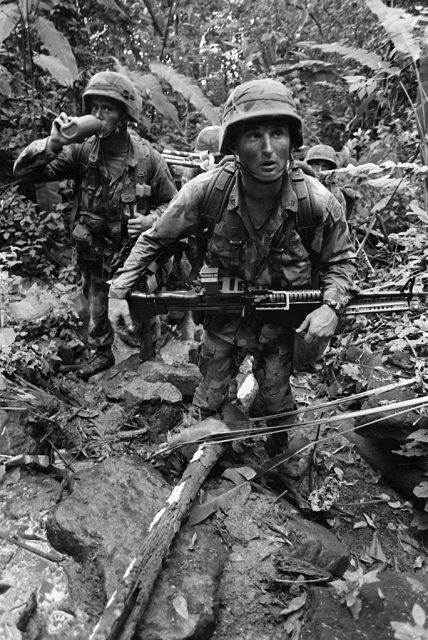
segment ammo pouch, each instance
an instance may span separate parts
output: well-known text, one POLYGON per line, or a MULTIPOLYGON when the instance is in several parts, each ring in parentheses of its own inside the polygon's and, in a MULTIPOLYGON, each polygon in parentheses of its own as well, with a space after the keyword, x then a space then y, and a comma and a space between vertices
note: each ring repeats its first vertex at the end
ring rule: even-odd
POLYGON ((79 253, 85 260, 97 260, 99 256, 100 251, 96 240, 96 236, 102 234, 103 220, 100 216, 98 216, 86 211, 79 214, 79 220, 75 225, 71 234, 73 240, 79 253))

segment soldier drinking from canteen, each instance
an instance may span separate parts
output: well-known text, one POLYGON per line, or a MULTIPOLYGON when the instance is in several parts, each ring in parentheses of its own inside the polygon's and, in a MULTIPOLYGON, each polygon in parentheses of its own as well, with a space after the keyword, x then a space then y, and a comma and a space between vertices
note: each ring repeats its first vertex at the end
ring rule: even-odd
MULTIPOLYGON (((78 375, 85 380, 115 363, 112 348, 114 332, 108 317, 108 281, 127 256, 133 243, 142 232, 146 232, 159 217, 176 191, 168 167, 158 152, 145 140, 130 132, 127 121, 139 122, 141 107, 141 100, 133 83, 122 73, 104 71, 96 74, 90 79, 82 94, 83 112, 94 116, 93 136, 90 130, 71 137, 67 134, 73 119, 63 112, 53 121, 50 134, 47 138, 34 141, 20 154, 14 166, 15 175, 28 177, 34 181, 45 181, 69 178, 75 180, 76 195, 72 210, 70 226, 82 274, 83 292, 88 304, 90 318, 88 343, 91 350, 90 357, 78 370, 78 375)), ((146 358, 153 355, 153 343, 151 339, 151 327, 148 323, 139 330, 145 341, 146 358)))

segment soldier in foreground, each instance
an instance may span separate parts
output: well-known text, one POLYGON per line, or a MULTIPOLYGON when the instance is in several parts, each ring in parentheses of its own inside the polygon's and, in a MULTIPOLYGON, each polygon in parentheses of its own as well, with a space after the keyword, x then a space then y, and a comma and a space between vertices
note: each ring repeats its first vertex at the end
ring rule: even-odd
MULTIPOLYGON (((148 230, 177 191, 165 162, 147 141, 129 133, 127 121, 138 122, 141 108, 140 98, 132 82, 122 73, 106 71, 96 74, 90 79, 82 95, 84 114, 93 114, 100 123, 98 134, 88 136, 82 133, 81 142, 65 136, 71 118, 62 112, 53 122, 50 135, 46 138, 34 141, 20 154, 14 166, 15 175, 28 177, 32 180, 43 182, 67 178, 76 180, 76 196, 71 215, 70 229, 77 251, 77 259, 82 272, 83 292, 88 304, 90 319, 88 340, 91 351, 89 359, 77 372, 84 380, 114 364, 112 349, 115 334, 108 318, 108 281, 118 266, 122 264, 139 234, 148 230)), ((153 350, 152 329, 148 322, 141 330, 144 335, 146 351, 145 357, 151 357, 153 350)))
MULTIPOLYGON (((225 105, 219 152, 236 156, 236 166, 226 206, 220 211, 207 240, 206 264, 218 268, 219 277, 233 276, 253 285, 259 285, 274 289, 312 288, 319 277, 324 302, 306 317, 296 329, 308 343, 334 335, 341 311, 350 299, 355 276, 355 258, 344 213, 336 199, 315 179, 302 173, 304 184, 316 205, 313 215, 310 242, 304 239, 297 198, 292 179, 291 150, 302 146, 302 123, 289 90, 279 81, 264 79, 243 83, 233 90, 225 105)), ((274 415, 295 409, 290 383, 296 330, 280 322, 268 322, 261 317, 226 314, 221 310, 214 313, 207 312, 204 321, 205 332, 200 349, 199 365, 203 378, 194 395, 193 406, 202 417, 219 412, 227 399, 229 384, 236 374, 240 363, 248 352, 254 356, 254 373, 260 389, 251 411, 254 416, 270 416, 269 424, 283 424, 285 420, 274 415)), ((153 263, 163 250, 179 238, 198 233, 203 218, 202 203, 212 181, 225 166, 195 177, 184 186, 152 229, 139 238, 124 266, 115 274, 110 289, 109 314, 113 326, 122 321, 131 323, 126 296, 151 269, 153 263)), ((286 448, 288 440, 285 432, 269 437, 268 452, 273 455, 286 448)))

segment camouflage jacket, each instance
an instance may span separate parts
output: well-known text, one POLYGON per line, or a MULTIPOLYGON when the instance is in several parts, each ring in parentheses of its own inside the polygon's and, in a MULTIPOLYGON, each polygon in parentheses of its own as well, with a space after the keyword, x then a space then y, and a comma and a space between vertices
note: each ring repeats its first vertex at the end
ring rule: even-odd
POLYGON ((145 213, 151 212, 157 219, 177 191, 166 163, 159 153, 146 141, 134 135, 128 135, 128 152, 123 164, 123 172, 113 179, 108 175, 98 139, 95 135, 82 143, 67 145, 58 154, 50 153, 46 150, 48 138, 34 141, 22 151, 15 163, 14 172, 18 177, 26 176, 34 182, 45 182, 54 180, 71 179, 75 180, 78 200, 77 220, 80 212, 90 212, 95 218, 99 218, 103 223, 93 230, 94 234, 111 240, 115 245, 127 242, 126 225, 126 218, 134 212, 145 213))
MULTIPOLYGON (((254 285, 262 285, 273 288, 273 274, 271 251, 275 237, 280 233, 284 239, 281 257, 281 289, 311 287, 311 261, 296 227, 297 199, 288 176, 284 182, 279 204, 264 227, 262 234, 255 235, 249 227, 237 180, 232 189, 227 206, 220 216, 209 241, 206 259, 207 264, 219 267, 219 276, 230 275, 231 238, 230 225, 238 217, 241 226, 243 244, 240 249, 239 268, 232 274, 254 285)), ((178 239, 198 233, 201 208, 205 192, 214 172, 208 172, 197 177, 186 184, 174 198, 162 216, 151 229, 140 236, 125 264, 117 273, 111 285, 110 297, 125 298, 161 248, 169 245, 178 239)), ((313 195, 317 199, 322 216, 317 222, 312 242, 312 250, 319 255, 319 267, 324 298, 336 300, 344 305, 351 297, 356 276, 355 255, 344 213, 337 200, 316 179, 305 176, 313 195)))

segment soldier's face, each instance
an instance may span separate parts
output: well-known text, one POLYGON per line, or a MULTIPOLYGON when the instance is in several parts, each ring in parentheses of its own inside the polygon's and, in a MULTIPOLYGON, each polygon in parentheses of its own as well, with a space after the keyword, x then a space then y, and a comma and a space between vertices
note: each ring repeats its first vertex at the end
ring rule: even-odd
POLYGON ((326 171, 334 169, 334 165, 330 162, 326 160, 313 160, 315 161, 310 161, 308 164, 313 168, 316 173, 318 173, 322 171, 326 171))
POLYGON ((270 183, 279 179, 286 169, 290 154, 290 135, 288 123, 282 119, 263 120, 253 120, 245 125, 238 134, 236 142, 236 152, 242 165, 250 175, 262 182, 270 183))
POLYGON ((103 122, 102 133, 102 137, 107 137, 112 134, 123 120, 124 110, 121 104, 113 99, 101 96, 100 97, 94 96, 91 100, 91 114, 98 118, 103 122))

